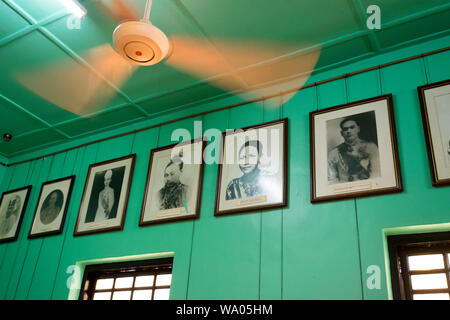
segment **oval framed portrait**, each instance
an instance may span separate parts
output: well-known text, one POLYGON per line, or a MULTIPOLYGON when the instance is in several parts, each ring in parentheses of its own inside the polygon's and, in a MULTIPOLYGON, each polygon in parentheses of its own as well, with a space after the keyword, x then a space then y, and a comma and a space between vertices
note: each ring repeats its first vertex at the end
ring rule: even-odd
POLYGON ((58 234, 62 232, 64 225, 73 187, 75 176, 66 177, 46 182, 42 184, 32 223, 28 237, 31 238, 35 238, 58 234))

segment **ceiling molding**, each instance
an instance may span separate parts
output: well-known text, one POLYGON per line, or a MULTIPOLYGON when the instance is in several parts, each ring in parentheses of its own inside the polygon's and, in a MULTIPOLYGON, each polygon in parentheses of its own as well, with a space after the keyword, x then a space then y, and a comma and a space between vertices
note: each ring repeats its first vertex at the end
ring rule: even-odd
POLYGON ((110 106, 106 109, 97 110, 97 111, 83 115, 78 118, 75 118, 59 122, 53 125, 56 127, 68 124, 74 122, 81 120, 79 119, 87 118, 91 118, 99 116, 103 114, 106 114, 118 111, 127 107, 133 106, 131 103, 127 102, 119 104, 112 106, 110 106))
POLYGON ((80 56, 71 49, 57 37, 45 27, 38 24, 38 22, 28 13, 25 10, 12 0, 3 0, 8 6, 31 25, 37 26, 37 30, 49 40, 58 47, 66 54, 71 58, 85 67, 92 72, 103 81, 111 88, 122 97, 127 101, 141 113, 148 118, 148 113, 141 107, 133 102, 131 98, 122 91, 108 80, 92 66, 80 56))
POLYGON ((21 38, 29 34, 38 29, 38 25, 29 25, 12 33, 0 39, 0 47, 2 47, 10 43, 11 42, 21 38))
MULTIPOLYGON (((22 112, 28 115, 47 127, 47 129, 51 129, 60 134, 66 138, 70 138, 72 137, 54 127, 50 124, 44 120, 20 105, 7 97, 0 93, 0 99, 1 99, 10 104, 22 112)), ((31 132, 27 132, 26 134, 18 135, 21 136, 34 134, 31 132)))
MULTIPOLYGON (((153 119, 169 113, 174 112, 201 104, 210 103, 220 99, 239 94, 240 92, 234 91, 236 92, 228 92, 215 96, 195 101, 181 105, 166 111, 149 114, 148 118, 153 119)), ((71 119, 51 125, 46 122, 24 108, 14 103, 21 110, 38 120, 44 123, 50 128, 57 130, 69 139, 79 138, 99 131, 100 130, 89 131, 84 134, 72 136, 57 129, 56 127, 79 121, 79 118, 71 119)), ((369 53, 322 67, 318 68, 314 71, 315 74, 365 59, 377 55, 373 52, 369 52, 369 53)), ((397 47, 400 47, 427 40, 428 38, 438 36, 433 34, 425 37, 424 38, 414 39, 407 43, 401 43, 395 46, 381 49, 378 53, 385 53, 393 50, 397 47)), ((87 117, 92 117, 116 111, 131 105, 128 102, 123 104, 117 105, 104 110, 98 111, 85 116, 87 117)), ((141 103, 173 94, 174 92, 170 91, 160 95, 147 97, 135 100, 135 103, 141 103)), ((201 85, 205 85, 205 82, 200 81, 192 85, 178 89, 175 92, 179 91, 188 90, 201 85)), ((357 37, 364 36, 361 32, 357 32, 351 36, 345 37, 348 41, 357 37)), ((112 129, 110 128, 113 127, 124 125, 131 120, 127 120, 127 121, 112 125, 104 128, 112 129)), ((38 131, 29 132, 19 135, 16 137, 30 136, 38 131)), ((339 40, 333 39, 325 46, 331 46, 335 42, 339 43, 339 40)), ((6 100, 11 103, 13 101, 0 94, 0 98, 6 100)), ((292 80, 292 78, 287 79, 281 79, 280 82, 285 81, 292 80)), ((444 35, 448 32, 450 35, 450 31, 446 31, 441 33, 444 35)), ((260 84, 257 89, 265 84, 260 84)), ((20 151, 19 154, 23 152, 24 151, 20 151)), ((268 87, 270 84, 266 84, 268 87)), ((302 76, 301 74, 297 76, 302 76)))
MULTIPOLYGON (((152 119, 187 108, 207 103, 210 103, 224 98, 242 93, 237 91, 231 91, 219 95, 195 101, 172 108, 170 110, 149 114, 148 118, 152 119)), ((370 52, 366 54, 358 56, 332 64, 321 67, 315 69, 314 73, 317 74, 323 72, 375 56, 377 53, 373 52, 370 52)), ((430 38, 438 36, 434 34, 424 37, 425 38, 414 39, 406 43, 401 43, 393 47, 389 47, 381 49, 378 54, 379 54, 391 51, 398 47, 402 47, 416 43, 425 41, 430 38)), ((110 107, 105 110, 95 112, 88 115, 85 117, 90 117, 97 116, 103 113, 113 112, 125 107, 130 106, 130 104, 126 103, 110 107)), ((160 95, 147 97, 135 100, 135 103, 141 103, 173 94, 174 92, 170 91, 160 95)), ((48 125, 52 128, 76 122, 80 120, 79 118, 75 118, 60 122, 53 125, 48 125)), ((191 89, 206 83, 199 81, 193 85, 187 86, 176 90, 175 92, 191 89)), ((99 130, 89 131, 81 135, 67 136, 71 139, 80 138, 84 136, 98 132, 99 130)), ((357 32, 351 36, 345 36, 346 40, 349 40, 366 35, 365 33, 357 32)), ((106 127, 105 128, 111 129, 112 126, 114 127, 124 125, 131 120, 126 121, 106 127)), ((326 44, 326 46, 332 46, 335 42, 340 43, 340 40, 333 39, 326 44)), ((18 137, 28 136, 37 133, 33 131, 19 135, 18 137)), ((292 80, 292 78, 287 79, 281 79, 280 82, 285 81, 292 80)), ((446 31, 441 34, 444 35, 448 32, 450 35, 450 31, 446 31)), ((260 84, 257 89, 265 84, 260 84)), ((33 116, 42 121, 39 117, 33 116)), ((17 153, 23 153, 23 150, 17 153)), ((268 86, 271 84, 266 84, 264 85, 268 86)), ((31 115, 32 113, 26 112, 31 115)), ((296 76, 302 76, 301 74, 296 76)))
MULTIPOLYGON (((197 20, 187 8, 181 1, 182 0, 172 0, 175 4, 176 6, 187 20, 192 22, 192 23, 198 30, 202 35, 212 46, 215 50, 217 54, 221 57, 224 62, 227 62, 226 58, 223 56, 217 48, 217 46, 200 23, 197 20)), ((241 82, 244 86, 248 87, 248 84, 244 82, 244 80, 237 76, 237 80, 241 82)), ((229 75, 227 74, 221 74, 217 76, 219 77, 223 77, 229 75)), ((211 80, 207 80, 203 79, 202 83, 210 81, 211 80)))
MULTIPOLYGON (((319 86, 327 83, 354 76, 355 75, 371 71, 388 67, 397 64, 418 59, 448 51, 450 51, 450 47, 443 48, 400 59, 382 64, 362 69, 323 80, 298 88, 264 97, 257 98, 217 108, 215 108, 205 111, 174 119, 137 129, 117 134, 104 138, 98 139, 65 149, 48 154, 12 163, 7 165, 8 167, 36 160, 85 146, 104 141, 109 140, 127 135, 134 134, 154 128, 164 126, 175 122, 198 117, 208 114, 225 110, 257 102, 263 101, 277 97, 281 97, 286 94, 297 91, 319 86)), ((29 149, 14 153, 9 157, 15 157, 13 155, 33 151, 29 149)), ((46 144, 47 145, 51 145, 54 143, 46 144)))
MULTIPOLYGON (((0 39, 0 47, 6 45, 10 42, 14 41, 31 33, 38 30, 41 25, 41 27, 55 22, 61 19, 70 15, 70 14, 65 11, 60 11, 53 14, 43 19, 36 22, 36 24, 31 24, 19 30, 0 39)), ((25 18, 24 20, 29 23, 25 18)), ((3 0, 3 2, 7 3, 3 0)))
POLYGON ((382 23, 382 29, 386 28, 390 28, 415 20, 436 14, 442 12, 449 10, 450 10, 450 2, 448 3, 443 5, 437 6, 421 11, 412 14, 384 23, 382 23))
MULTIPOLYGON (((356 57, 345 62, 345 64, 366 58, 377 53, 390 51, 400 46, 404 46, 411 43, 417 42, 415 39, 407 41, 388 47, 381 49, 378 39, 376 37, 376 32, 372 30, 368 30, 364 25, 365 30, 362 30, 323 42, 319 45, 301 49, 290 54, 289 57, 305 54, 313 50, 318 46, 325 48, 358 38, 368 37, 373 45, 373 49, 371 53, 361 56, 356 57)), ((450 9, 450 3, 443 5, 434 7, 428 10, 413 14, 388 22, 382 24, 382 29, 392 28, 411 21, 417 19, 442 12, 450 9)), ((134 99, 134 102, 140 104, 156 98, 160 98, 164 96, 196 87, 205 83, 219 79, 225 75, 221 74, 216 76, 200 80, 190 85, 178 88, 174 90, 168 91, 162 94, 145 96, 140 98, 134 99)), ((236 70, 236 72, 247 71, 249 68, 256 67, 272 62, 280 62, 275 58, 274 61, 264 61, 254 65, 241 68, 236 70)), ((419 41, 424 41, 427 39, 432 38, 441 33, 431 34, 420 38, 419 41)), ((327 65, 325 67, 315 69, 315 73, 330 69, 327 65)), ((235 91, 229 94, 238 94, 239 92, 235 91)), ((351 0, 354 2, 360 2, 360 0, 351 0)), ((177 3, 181 1, 178 0, 172 0, 177 3)), ((441 34, 444 34, 449 31, 445 31, 441 34)), ((361 15, 360 11, 357 15, 361 15)))
POLYGON ((57 46, 70 57, 77 62, 78 62, 96 75, 117 93, 127 101, 141 113, 145 116, 148 116, 148 113, 138 105, 133 102, 132 99, 116 86, 108 80, 92 66, 80 56, 71 49, 66 45, 58 38, 46 28, 43 27, 38 29, 43 33, 44 37, 45 36, 52 42, 57 46))
MULTIPOLYGON (((57 20, 67 15, 58 16, 62 13, 55 14, 54 18, 45 18, 38 22, 34 19, 12 0, 3 0, 5 3, 10 4, 20 12, 24 12, 21 16, 25 15, 24 19, 28 21, 33 26, 33 30, 40 30, 51 41, 76 61, 80 62, 91 71, 105 81, 120 95, 139 110, 145 116, 150 117, 150 114, 139 106, 139 104, 148 102, 149 100, 162 97, 202 85, 228 75, 229 74, 222 74, 205 79, 200 80, 192 84, 174 89, 160 94, 141 97, 133 100, 118 88, 109 82, 81 57, 70 49, 47 29, 42 27, 42 24, 48 24, 57 20)), ((378 39, 376 39, 375 32, 367 29, 364 24, 364 30, 359 31, 326 41, 320 45, 324 48, 329 47, 339 43, 351 40, 355 38, 367 36, 372 46, 374 52, 380 51, 378 39)), ((382 24, 382 28, 391 28, 410 21, 419 18, 434 14, 446 10, 450 8, 450 3, 443 5, 434 7, 430 9, 413 14, 388 22, 382 24)), ((179 9, 196 27, 208 40, 209 38, 206 32, 203 28, 195 19, 186 7, 178 0, 172 0, 179 9)), ((352 0, 353 8, 360 19, 365 18, 364 8, 360 0, 352 0)), ((287 57, 280 57, 271 61, 264 61, 254 65, 244 67, 236 70, 236 72, 247 71, 252 68, 258 67, 267 63, 275 63, 287 57)), ((304 54, 318 46, 314 46, 290 53, 288 57, 304 54)), ((88 116, 98 115, 102 111, 89 114, 88 116)), ((75 119, 62 122, 66 123, 77 120, 75 119)), ((57 126, 62 124, 60 122, 54 125, 57 126)), ((234 91, 233 94, 237 94, 240 92, 234 91)), ((112 107, 115 110, 117 106, 112 107)), ((2 43, 3 39, 1 39, 0 44, 2 43)))
POLYGON ((361 0, 353 0, 349 5, 356 15, 363 29, 367 29, 367 34, 372 51, 377 52, 380 50, 381 46, 378 39, 377 40, 376 33, 372 30, 368 29, 366 25, 367 17, 366 11, 364 6, 361 0))
MULTIPOLYGON (((10 9, 27 23, 25 27, 23 22, 12 17, 11 21, 15 22, 18 30, 14 31, 14 23, 10 33, 0 39, 0 47, 5 47, 11 43, 36 31, 43 36, 36 40, 37 44, 49 41, 71 59, 103 81, 125 101, 85 115, 71 119, 57 122, 59 119, 43 116, 39 112, 39 100, 26 100, 32 102, 16 103, 13 90, 0 94, 0 100, 4 100, 20 112, 27 115, 24 119, 32 118, 43 124, 42 128, 15 136, 29 138, 31 142, 36 133, 50 129, 64 138, 63 142, 123 126, 127 126, 131 123, 154 119, 189 108, 201 105, 268 86, 301 77, 304 73, 295 74, 251 87, 247 90, 223 91, 208 90, 202 95, 191 94, 187 99, 180 99, 193 88, 197 93, 212 82, 237 72, 246 72, 261 67, 269 67, 290 58, 304 55, 320 47, 324 50, 324 62, 312 72, 315 79, 328 76, 326 71, 337 68, 400 48, 450 34, 450 29, 434 28, 433 17, 420 21, 419 20, 436 15, 436 19, 444 20, 450 7, 450 2, 432 8, 433 2, 428 5, 417 5, 417 11, 403 16, 394 12, 392 20, 384 22, 382 14, 382 30, 369 30, 366 26, 367 14, 363 0, 348 0, 348 6, 343 6, 346 13, 353 13, 352 24, 355 17, 359 30, 323 42, 310 47, 297 50, 275 58, 239 68, 232 72, 220 74, 207 78, 176 82, 184 84, 175 88, 167 81, 151 94, 144 87, 138 87, 137 94, 125 92, 123 88, 116 86, 103 76, 97 69, 65 43, 65 36, 57 37, 50 25, 70 15, 65 9, 49 14, 40 20, 34 19, 34 6, 23 8, 14 0, 0 0, 8 6, 5 10, 5 17, 10 17, 10 9), (83 118, 98 117, 122 110, 123 108, 132 112, 127 119, 135 116, 134 120, 123 121, 119 116, 109 115, 109 125, 102 128, 85 125, 79 130, 73 130, 83 118), (420 25, 426 25, 424 32, 416 31, 414 40, 406 31, 397 31, 396 27, 410 23, 414 26, 415 21, 420 25), (383 32, 390 29, 386 34, 391 36, 403 35, 397 39, 411 39, 402 42, 386 41, 383 32), (349 48, 360 46, 363 50, 349 53, 349 48), (33 101, 37 101, 36 109, 27 110, 33 101), (158 106, 152 110, 152 99, 158 106), (169 102, 168 107, 163 109, 165 102, 169 102), (335 60, 331 54, 337 53, 335 60), (170 104, 172 96, 175 101, 170 104)), ((210 42, 213 48, 217 48, 208 33, 209 29, 205 28, 199 23, 201 16, 194 16, 181 0, 172 0, 169 8, 171 13, 181 14, 182 26, 210 42)), ((35 147, 24 143, 24 149, 16 152, 13 148, 8 148, 8 156, 22 154, 35 147)), ((170 73, 175 79, 179 79, 179 75, 170 73)))

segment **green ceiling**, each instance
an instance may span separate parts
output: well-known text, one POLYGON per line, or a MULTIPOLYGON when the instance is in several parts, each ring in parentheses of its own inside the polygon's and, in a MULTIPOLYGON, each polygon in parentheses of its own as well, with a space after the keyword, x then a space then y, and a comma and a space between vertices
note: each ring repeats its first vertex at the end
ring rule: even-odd
MULTIPOLYGON (((83 0, 79 1, 89 10, 79 29, 69 29, 66 22, 69 16, 58 0, 0 0, 0 133, 9 132, 15 137, 10 143, 0 142, 0 156, 11 157, 50 143, 64 142, 114 127, 152 118, 180 107, 196 105, 224 96, 226 92, 208 84, 203 80, 162 63, 152 67, 141 67, 120 87, 106 85, 113 94, 106 107, 82 117, 65 110, 47 101, 26 88, 17 81, 17 74, 63 61, 87 73, 102 73, 83 59, 83 53, 90 49, 112 42, 112 33, 116 24, 105 16, 93 2, 109 0, 83 0)), ((321 45, 322 51, 316 68, 317 72, 344 60, 366 57, 418 38, 425 39, 444 31, 448 31, 450 26, 450 2, 446 0, 279 0, 153 0, 151 21, 170 37, 175 35, 188 36, 206 40, 219 38, 270 43, 289 43, 293 48, 289 55, 302 55, 309 46, 321 45), (381 8, 382 30, 369 31, 365 24, 366 15, 365 8, 374 3, 381 8)), ((129 0, 142 12, 145 5, 145 0, 129 0)))

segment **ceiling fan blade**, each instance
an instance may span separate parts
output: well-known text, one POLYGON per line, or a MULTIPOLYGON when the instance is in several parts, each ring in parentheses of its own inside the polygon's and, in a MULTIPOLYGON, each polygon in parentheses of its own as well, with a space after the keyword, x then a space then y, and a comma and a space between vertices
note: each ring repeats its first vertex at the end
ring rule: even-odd
POLYGON ((67 60, 51 65, 44 66, 33 70, 17 74, 16 79, 24 86, 44 99, 75 114, 82 116, 97 111, 106 105, 112 97, 118 93, 103 79, 109 81, 113 86, 120 87, 132 74, 137 68, 121 58, 108 43, 90 50, 86 53, 82 55, 84 60, 89 64, 94 67, 101 76, 90 70, 85 66, 71 60, 67 60))
MULTIPOLYGON (((298 44, 289 45, 285 44, 264 42, 236 40, 228 40, 213 38, 208 40, 182 36, 173 36, 171 39, 173 47, 173 51, 166 63, 183 71, 204 79, 216 86, 232 92, 237 92, 242 95, 253 97, 260 96, 268 96, 302 87, 314 69, 320 55, 321 49, 316 48, 300 54, 298 52, 299 48, 305 47, 298 44)), ((290 99, 286 95, 283 100, 290 99)))
POLYGON ((142 18, 141 14, 135 7, 130 0, 96 0, 92 2, 103 14, 107 16, 115 23, 127 20, 138 20, 142 18))

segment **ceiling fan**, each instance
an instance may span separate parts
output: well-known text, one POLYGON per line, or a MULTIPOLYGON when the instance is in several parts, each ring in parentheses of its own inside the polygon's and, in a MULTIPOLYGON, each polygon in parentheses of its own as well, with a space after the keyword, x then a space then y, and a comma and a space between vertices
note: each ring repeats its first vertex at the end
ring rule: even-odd
POLYGON ((267 96, 271 94, 302 87, 313 70, 320 54, 320 48, 315 48, 302 55, 288 55, 300 48, 298 44, 273 43, 249 40, 224 39, 205 36, 201 38, 177 35, 171 35, 170 40, 166 34, 151 23, 150 16, 153 0, 147 0, 143 17, 140 20, 138 12, 128 0, 94 0, 94 4, 101 8, 101 12, 116 21, 122 22, 113 31, 113 47, 108 43, 89 50, 81 56, 86 68, 80 68, 78 63, 62 61, 17 74, 16 79, 27 88, 48 101, 75 114, 82 116, 89 116, 105 106, 117 92, 115 88, 119 89, 133 74, 140 67, 148 67, 163 63, 204 80, 219 88, 244 96, 267 96), (284 55, 284 59, 276 59, 284 55))

